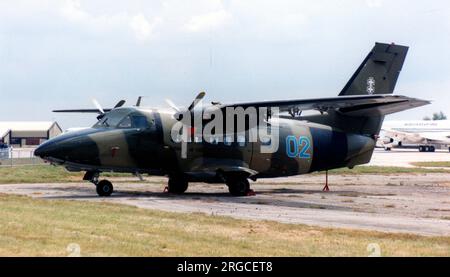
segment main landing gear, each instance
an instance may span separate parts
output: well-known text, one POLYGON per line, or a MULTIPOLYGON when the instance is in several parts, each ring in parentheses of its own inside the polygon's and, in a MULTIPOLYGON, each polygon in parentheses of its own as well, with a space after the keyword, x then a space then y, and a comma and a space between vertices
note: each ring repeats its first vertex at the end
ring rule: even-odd
POLYGON ((113 186, 111 182, 105 179, 106 180, 100 180, 99 182, 99 172, 95 171, 96 172, 91 171, 87 171, 84 176, 83 179, 89 181, 95 185, 97 194, 102 197, 110 196, 113 192, 113 186))
POLYGON ((226 185, 228 186, 230 194, 233 196, 249 196, 254 194, 253 190, 250 189, 250 185, 246 175, 238 174, 236 175, 232 175, 227 177, 226 180, 226 185))
POLYGON ((435 147, 431 145, 432 146, 426 145, 420 145, 419 148, 419 152, 435 152, 435 147))
MULTIPOLYGON (((233 174, 225 177, 226 185, 228 186, 230 194, 233 196, 247 196, 254 195, 254 192, 250 189, 250 185, 248 180, 248 176, 243 174, 233 174)), ((168 185, 165 189, 165 192, 176 194, 183 194, 188 188, 188 181, 185 177, 178 175, 169 175, 168 185)))
POLYGON ((170 193, 177 194, 182 194, 187 190, 188 186, 188 182, 185 177, 179 176, 169 176, 168 185, 166 188, 166 191, 170 193))

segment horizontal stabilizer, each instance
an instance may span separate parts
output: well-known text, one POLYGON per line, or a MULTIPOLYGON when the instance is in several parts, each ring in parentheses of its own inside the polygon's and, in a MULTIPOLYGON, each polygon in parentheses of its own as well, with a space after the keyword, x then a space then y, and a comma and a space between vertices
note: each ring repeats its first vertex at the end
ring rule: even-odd
POLYGON ((346 115, 353 116, 382 116, 406 110, 426 105, 431 102, 423 100, 402 96, 396 96, 397 100, 375 103, 361 104, 349 107, 339 109, 339 112, 345 113, 346 115))
POLYGON ((317 110, 323 112, 333 110, 353 116, 374 116, 385 115, 425 105, 430 103, 429 101, 412 98, 404 96, 392 95, 365 95, 361 96, 342 96, 330 98, 310 99, 293 100, 271 101, 267 101, 244 103, 228 105, 221 105, 220 108, 225 109, 228 107, 241 107, 245 108, 252 107, 258 108, 263 107, 271 108, 275 107, 279 109, 280 112, 289 112, 296 108, 301 111, 310 110, 317 110))

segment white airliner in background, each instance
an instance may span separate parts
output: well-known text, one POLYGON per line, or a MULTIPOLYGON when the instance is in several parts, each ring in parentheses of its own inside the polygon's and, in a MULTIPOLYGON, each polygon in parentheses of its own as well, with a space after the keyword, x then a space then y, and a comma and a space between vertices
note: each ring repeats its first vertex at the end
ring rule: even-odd
POLYGON ((439 148, 447 148, 450 152, 450 120, 437 120, 433 121, 384 121, 378 142, 378 146, 382 147, 386 150, 390 150, 397 147, 416 148, 421 152, 433 152, 439 148))

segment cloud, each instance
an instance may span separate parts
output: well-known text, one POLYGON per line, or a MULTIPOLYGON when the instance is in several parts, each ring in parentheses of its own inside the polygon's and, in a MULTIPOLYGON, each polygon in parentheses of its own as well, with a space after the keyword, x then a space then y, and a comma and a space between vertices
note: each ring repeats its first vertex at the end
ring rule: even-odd
MULTIPOLYGON (((59 115, 43 112, 69 103, 83 106, 94 90, 102 102, 127 97, 132 99, 146 91, 153 96, 150 104, 162 102, 168 93, 180 103, 191 101, 191 91, 206 90, 211 98, 224 101, 236 100, 269 99, 283 98, 334 96, 348 79, 375 41, 395 42, 412 46, 398 84, 397 91, 408 96, 435 99, 434 104, 423 108, 424 115, 441 109, 450 114, 448 103, 442 100, 450 89, 450 84, 445 82, 450 74, 449 53, 450 36, 442 35, 450 33, 450 1, 435 0, 431 8, 428 2, 402 0, 389 2, 385 0, 308 1, 304 0, 199 0, 193 1, 177 0, 129 1, 93 0, 70 1, 66 0, 16 0, 0 2, 0 90, 10 93, 11 103, 20 102, 25 98, 34 99, 38 96, 45 100, 45 107, 33 107, 49 118, 59 115)), ((7 105, 0 112, 0 116, 11 117, 27 116, 14 109, 14 105, 7 105)), ((416 118, 420 110, 412 110, 410 114, 404 113, 394 116, 416 118)))
POLYGON ((232 15, 224 9, 217 11, 204 14, 191 17, 189 21, 184 25, 183 29, 191 32, 195 32, 210 31, 221 27, 225 25, 231 21, 232 15))
POLYGON ((129 14, 128 12, 122 11, 110 14, 102 14, 98 15, 89 12, 83 8, 79 0, 67 0, 61 9, 61 13, 64 18, 73 23, 79 24, 88 30, 100 33, 113 33, 118 34, 121 30, 127 32, 131 31, 137 41, 145 41, 151 38, 157 25, 163 21, 161 17, 157 16, 150 20, 143 13, 129 14))
POLYGON ((383 6, 383 0, 366 0, 366 5, 370 8, 381 8, 379 7, 383 6))
POLYGON ((136 38, 141 41, 143 41, 147 40, 152 36, 155 26, 161 22, 162 22, 162 18, 160 17, 155 18, 152 23, 149 22, 144 15, 140 14, 131 17, 130 22, 129 24, 134 33, 136 38))
POLYGON ((70 20, 75 21, 79 21, 88 20, 89 18, 89 14, 81 9, 81 2, 77 0, 70 0, 65 2, 65 4, 61 9, 63 16, 70 20))

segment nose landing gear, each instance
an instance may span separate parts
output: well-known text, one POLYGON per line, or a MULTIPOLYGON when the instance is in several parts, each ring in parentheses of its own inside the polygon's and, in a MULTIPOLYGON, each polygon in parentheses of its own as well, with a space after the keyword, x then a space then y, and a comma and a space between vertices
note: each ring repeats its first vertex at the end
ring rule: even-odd
POLYGON ((101 174, 97 171, 87 171, 84 176, 83 179, 89 181, 95 185, 97 194, 102 197, 110 196, 113 192, 113 186, 111 182, 107 180, 100 180, 99 182, 99 174, 101 174))
POLYGON ((112 195, 113 190, 113 186, 111 182, 107 180, 102 180, 96 184, 96 191, 99 196, 103 196, 103 197, 112 195))

